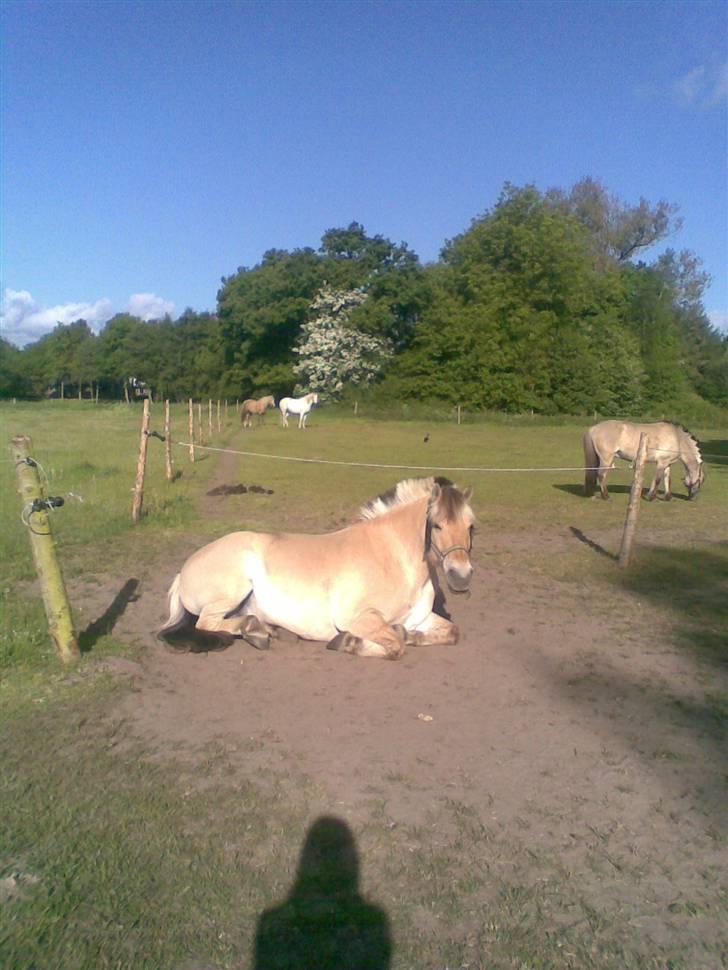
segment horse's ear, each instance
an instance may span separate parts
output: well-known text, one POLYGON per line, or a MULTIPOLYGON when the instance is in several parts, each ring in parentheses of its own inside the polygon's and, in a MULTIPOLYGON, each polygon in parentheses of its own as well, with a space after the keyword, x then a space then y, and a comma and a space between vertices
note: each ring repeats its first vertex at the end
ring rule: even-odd
POLYGON ((465 501, 469 501, 473 494, 473 489, 470 485, 463 490, 463 496, 465 501))
POLYGON ((439 499, 441 492, 441 486, 435 481, 432 486, 429 503, 431 505, 435 503, 439 499))

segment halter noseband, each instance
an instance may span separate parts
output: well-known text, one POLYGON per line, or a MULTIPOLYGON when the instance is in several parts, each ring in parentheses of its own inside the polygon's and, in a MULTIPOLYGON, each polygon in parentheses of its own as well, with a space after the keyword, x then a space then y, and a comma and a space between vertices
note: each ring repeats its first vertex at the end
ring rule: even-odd
POLYGON ((470 553, 470 549, 461 545, 453 545, 443 552, 437 546, 433 539, 430 537, 430 547, 436 552, 440 559, 440 561, 444 563, 445 558, 453 552, 463 550, 469 557, 470 553))

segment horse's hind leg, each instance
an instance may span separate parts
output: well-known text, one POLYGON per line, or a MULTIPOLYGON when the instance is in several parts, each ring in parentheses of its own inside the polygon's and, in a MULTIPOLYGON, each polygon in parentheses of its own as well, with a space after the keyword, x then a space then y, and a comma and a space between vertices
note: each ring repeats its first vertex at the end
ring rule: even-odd
POLYGON ((607 475, 610 467, 601 467, 602 466, 610 466, 613 464, 614 456, 612 455, 608 461, 605 460, 600 457, 599 462, 600 468, 597 473, 597 480, 599 487, 602 500, 609 500, 609 495, 607 487, 607 475))
POLYGON ((253 614, 248 614, 243 618, 244 622, 241 626, 241 636, 249 643, 257 649, 262 650, 266 650, 270 649, 271 632, 269 627, 261 621, 253 614))
POLYGON ((373 610, 367 610, 354 619, 349 625, 349 629, 341 632, 327 644, 327 649, 341 651, 367 657, 376 657, 393 660, 398 659, 404 651, 406 630, 400 626, 394 626, 386 622, 380 612, 373 610))

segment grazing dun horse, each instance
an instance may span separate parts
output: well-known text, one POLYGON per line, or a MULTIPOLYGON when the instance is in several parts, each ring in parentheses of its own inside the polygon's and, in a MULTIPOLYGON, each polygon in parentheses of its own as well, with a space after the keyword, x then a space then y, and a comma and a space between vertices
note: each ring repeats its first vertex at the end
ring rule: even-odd
POLYGON ((270 407, 274 408, 276 404, 273 396, 269 395, 258 399, 246 399, 243 403, 241 409, 242 428, 250 428, 252 424, 252 415, 258 415, 259 419, 259 423, 263 423, 265 411, 270 407))
POLYGON ((475 517, 469 504, 471 489, 461 490, 445 478, 406 479, 362 508, 358 522, 339 531, 323 535, 275 534, 244 532, 231 533, 199 549, 186 562, 169 589, 169 619, 157 635, 174 645, 184 630, 195 616, 195 628, 228 644, 238 635, 259 649, 268 649, 273 627, 281 627, 305 639, 327 641, 327 648, 364 656, 398 659, 406 645, 455 644, 459 637, 458 629, 451 621, 433 612, 437 583, 436 566, 440 564, 451 591, 467 591, 473 570, 470 555, 475 517))
POLYGON ((655 477, 646 497, 651 502, 656 496, 659 485, 663 483, 664 500, 671 499, 670 481, 670 467, 678 460, 682 462, 686 473, 684 482, 688 490, 688 497, 694 500, 705 479, 703 460, 697 442, 687 430, 676 424, 667 421, 639 424, 614 420, 607 420, 594 425, 585 432, 583 440, 585 463, 585 492, 588 497, 592 496, 598 483, 602 499, 609 499, 605 478, 616 456, 629 461, 635 461, 641 433, 647 434, 647 447, 646 460, 656 464, 655 477))
POLYGON ((300 398, 284 398, 279 401, 279 408, 281 415, 281 423, 283 427, 288 427, 288 414, 299 415, 299 421, 298 425, 299 429, 305 429, 307 416, 310 411, 319 401, 319 396, 317 392, 312 392, 300 398))

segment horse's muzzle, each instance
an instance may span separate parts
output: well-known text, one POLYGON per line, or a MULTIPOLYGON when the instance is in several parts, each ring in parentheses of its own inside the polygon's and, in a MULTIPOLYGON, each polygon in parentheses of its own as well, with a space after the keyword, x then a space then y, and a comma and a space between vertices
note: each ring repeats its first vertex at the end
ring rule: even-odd
POLYGON ((465 572, 453 567, 445 569, 445 578, 450 589, 454 592, 460 593, 468 590, 473 571, 472 566, 468 566, 465 572))

